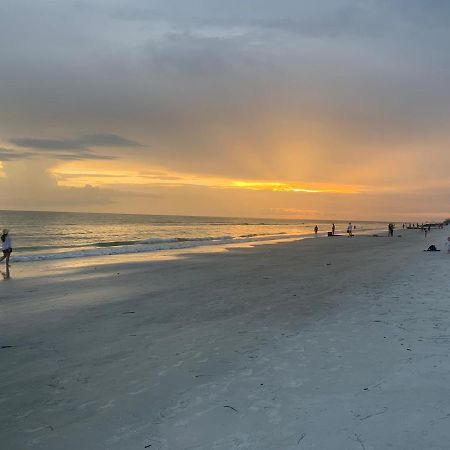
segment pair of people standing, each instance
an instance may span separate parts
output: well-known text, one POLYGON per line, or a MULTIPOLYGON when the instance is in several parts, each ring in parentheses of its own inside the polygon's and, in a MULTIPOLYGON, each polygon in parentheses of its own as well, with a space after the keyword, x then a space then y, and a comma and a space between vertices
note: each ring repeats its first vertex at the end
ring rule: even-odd
POLYGON ((4 260, 5 260, 7 268, 9 266, 9 262, 10 256, 12 252, 12 243, 11 239, 9 235, 9 231, 8 229, 4 229, 0 238, 3 255, 0 259, 0 263, 4 260))

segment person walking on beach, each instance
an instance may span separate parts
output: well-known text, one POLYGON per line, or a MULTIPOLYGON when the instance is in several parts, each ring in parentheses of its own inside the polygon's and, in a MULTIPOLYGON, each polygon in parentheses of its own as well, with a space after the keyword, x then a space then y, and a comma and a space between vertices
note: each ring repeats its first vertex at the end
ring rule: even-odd
POLYGON ((350 221, 347 228, 348 237, 352 237, 353 235, 352 230, 353 232, 353 227, 350 221))
POLYGON ((1 245, 3 253, 3 255, 0 259, 0 263, 1 262, 6 259, 6 264, 7 268, 9 266, 9 262, 10 256, 12 252, 12 244, 8 229, 4 229, 0 238, 1 240, 1 245))
POLYGON ((319 229, 317 225, 314 227, 315 236, 316 234, 316 237, 319 229))
POLYGON ((333 222, 332 227, 332 234, 334 237, 335 233, 335 225, 333 222))

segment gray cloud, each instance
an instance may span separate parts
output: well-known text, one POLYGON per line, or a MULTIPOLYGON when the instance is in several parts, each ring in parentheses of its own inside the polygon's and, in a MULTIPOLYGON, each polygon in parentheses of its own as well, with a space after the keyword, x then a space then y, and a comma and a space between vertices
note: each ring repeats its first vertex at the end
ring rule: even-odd
MULTIPOLYGON (((9 142, 21 148, 25 148, 34 150, 34 154, 30 152, 14 153, 8 157, 18 159, 20 154, 22 157, 39 156, 41 151, 48 157, 59 160, 65 160, 70 161, 75 160, 79 161, 86 160, 113 160, 118 158, 117 156, 109 155, 92 151, 89 147, 130 148, 142 147, 139 143, 114 134, 92 134, 73 139, 51 139, 29 138, 10 138, 9 142)), ((2 156, 7 158, 9 153, 2 156)), ((0 152, 0 159, 2 154, 0 152)))
POLYGON ((9 142, 19 147, 30 148, 49 151, 58 150, 69 150, 86 149, 89 147, 138 147, 142 146, 136 142, 114 134, 92 134, 73 139, 51 139, 29 138, 11 138, 9 142))
POLYGON ((135 141, 113 134, 93 134, 91 135, 83 136, 80 140, 85 146, 104 147, 141 147, 141 144, 135 141))
POLYGON ((12 161, 28 159, 33 158, 34 154, 30 152, 20 152, 10 149, 4 148, 0 148, 0 161, 12 161))
POLYGON ((69 150, 80 149, 85 148, 83 144, 76 140, 61 140, 47 139, 25 138, 13 138, 9 140, 9 142, 19 147, 36 149, 49 151, 56 150, 69 150))
POLYGON ((115 156, 95 153, 88 151, 82 151, 78 153, 55 154, 51 154, 50 157, 54 159, 61 160, 73 161, 94 160, 114 160, 119 158, 115 156))
POLYGON ((169 2, 155 1, 149 6, 146 0, 136 0, 127 3, 127 7, 117 3, 110 14, 114 19, 126 21, 153 22, 163 21, 183 27, 209 25, 226 27, 247 26, 264 29, 277 29, 316 37, 323 36, 355 35, 366 36, 397 32, 402 27, 418 26, 423 29, 446 28, 450 14, 449 3, 445 0, 369 0, 365 1, 355 0, 322 0, 318 2, 303 2, 296 0, 280 0, 275 3, 271 0, 254 0, 243 2, 239 0, 229 0, 225 2, 219 0, 189 1, 181 0, 169 2))

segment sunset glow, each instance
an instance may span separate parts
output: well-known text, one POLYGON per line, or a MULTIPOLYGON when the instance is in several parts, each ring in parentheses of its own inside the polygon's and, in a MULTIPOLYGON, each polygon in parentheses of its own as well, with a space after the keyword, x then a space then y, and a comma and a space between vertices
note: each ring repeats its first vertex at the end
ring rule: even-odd
POLYGON ((416 5, 415 9, 399 8, 397 4, 366 2, 331 0, 309 4, 284 0, 275 6, 263 1, 257 9, 249 4, 200 2, 202 6, 176 1, 173 10, 164 1, 152 0, 151 12, 142 0, 105 2, 88 0, 84 9, 71 2, 60 2, 44 9, 31 2, 26 9, 19 5, 0 15, 2 69, 7 76, 0 79, 0 188, 9 192, 3 208, 65 209, 156 214, 197 214, 279 216, 281 211, 304 211, 317 217, 378 219, 382 217, 447 217, 448 181, 448 154, 450 106, 447 71, 442 70, 449 58, 446 44, 448 29, 439 23, 447 12, 416 5), (69 27, 63 26, 58 17, 72 17, 69 27), (15 26, 31 32, 17 35, 15 26))
POLYGON ((124 185, 162 185, 176 187, 189 185, 194 186, 215 187, 213 188, 259 191, 288 192, 297 193, 308 193, 312 194, 323 193, 348 194, 356 194, 361 191, 361 187, 341 186, 307 187, 284 182, 231 180, 218 178, 204 177, 196 177, 188 174, 176 173, 170 173, 161 169, 144 172, 129 170, 103 170, 100 165, 98 169, 88 168, 83 168, 84 164, 74 163, 69 163, 50 169, 49 173, 56 178, 59 187, 85 187, 86 185, 99 187, 103 186, 124 185))

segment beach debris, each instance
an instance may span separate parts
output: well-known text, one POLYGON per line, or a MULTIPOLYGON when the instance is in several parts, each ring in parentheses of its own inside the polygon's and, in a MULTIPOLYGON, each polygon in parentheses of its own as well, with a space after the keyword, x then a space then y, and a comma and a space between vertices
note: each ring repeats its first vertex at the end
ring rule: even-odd
POLYGON ((0 347, 1 349, 14 348, 14 346, 10 345, 4 345, 0 347))
POLYGON ((147 444, 149 445, 144 446, 144 448, 149 448, 153 445, 151 444, 147 444))
POLYGON ((301 441, 305 438, 306 434, 304 431, 300 436, 297 442, 297 445, 300 445, 301 441))
POLYGON ((388 411, 388 407, 383 407, 383 409, 379 411, 363 416, 353 411, 350 412, 354 415, 355 419, 356 418, 361 421, 364 421, 371 418, 375 416, 381 415, 387 412, 388 411))
POLYGON ((224 408, 228 408, 231 409, 237 413, 238 413, 238 410, 232 406, 226 405, 224 405, 224 408))
POLYGON ((125 311, 127 312, 123 312, 122 315, 129 314, 133 314, 136 312, 132 311, 125 311))
POLYGON ((382 382, 378 383, 374 385, 364 388, 363 389, 364 391, 368 391, 370 390, 369 388, 375 389, 376 388, 380 388, 382 384, 382 382))
POLYGON ((354 434, 355 438, 354 440, 360 444, 362 449, 363 450, 367 449, 366 448, 359 434, 356 433, 354 434))

